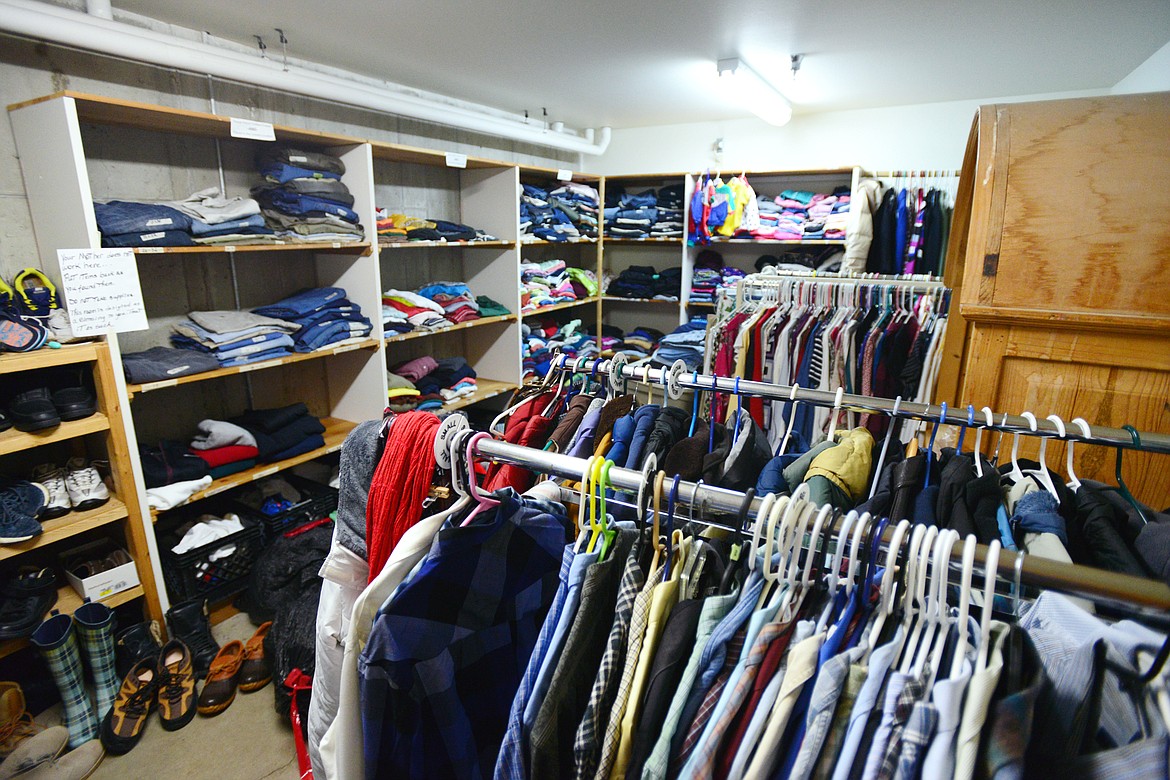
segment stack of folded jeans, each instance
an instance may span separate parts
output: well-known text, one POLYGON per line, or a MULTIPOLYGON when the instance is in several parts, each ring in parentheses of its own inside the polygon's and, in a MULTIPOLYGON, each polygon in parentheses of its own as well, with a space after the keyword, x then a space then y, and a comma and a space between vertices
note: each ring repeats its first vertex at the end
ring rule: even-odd
POLYGON ((193 311, 188 314, 189 318, 174 325, 170 340, 175 347, 209 354, 216 359, 220 367, 237 366, 290 355, 295 344, 293 334, 300 330, 300 324, 248 312, 227 310, 223 311, 193 311))
POLYGON ((639 326, 624 334, 620 349, 615 350, 615 353, 625 354, 631 362, 642 360, 649 357, 658 346, 664 334, 656 329, 643 326, 639 326))
POLYGON ((481 318, 480 308, 467 284, 460 282, 435 282, 419 289, 418 294, 429 299, 443 310, 443 316, 452 323, 461 323, 481 318))
POLYGON ((525 381, 537 377, 544 377, 549 371, 552 359, 558 350, 571 358, 586 356, 599 356, 599 351, 596 339, 581 330, 581 320, 575 319, 560 325, 549 318, 541 322, 523 322, 522 327, 522 355, 523 377, 525 381))
POLYGON ((582 208, 577 208, 575 202, 559 196, 555 198, 545 190, 529 184, 524 184, 520 202, 520 230, 522 239, 561 242, 579 239, 583 236, 596 236, 596 217, 582 208), (586 217, 592 217, 592 226, 586 217))
POLYGON ((115 200, 103 203, 94 202, 95 216, 104 247, 179 246, 195 246, 191 231, 191 217, 172 207, 164 205, 115 200))
POLYGON ((238 417, 231 418, 228 422, 246 430, 253 436, 257 450, 257 462, 264 463, 279 461, 309 452, 325 446, 323 435, 325 428, 319 419, 309 414, 304 403, 297 403, 277 409, 251 410, 238 417))
POLYGON ((346 169, 340 159, 327 153, 284 148, 265 150, 256 161, 266 183, 252 189, 252 194, 260 203, 269 225, 282 240, 311 243, 360 241, 365 237, 358 214, 353 210, 354 198, 341 179, 346 169))
POLYGON ((670 301, 678 301, 681 288, 682 269, 677 267, 667 268, 658 273, 651 266, 630 266, 619 274, 609 285, 606 294, 611 296, 635 299, 652 299, 670 301))
POLYGON ((417 329, 422 330, 438 330, 452 326, 452 322, 445 317, 443 307, 429 298, 414 292, 390 288, 382 293, 383 324, 400 333, 417 329))
POLYGON ((542 307, 570 301, 576 301, 578 297, 564 261, 559 259, 553 259, 543 262, 521 262, 521 294, 522 312, 530 312, 542 307))
POLYGON ((368 336, 372 328, 370 320, 363 315, 360 306, 347 299, 345 290, 333 287, 304 290, 279 302, 254 309, 254 313, 285 320, 300 326, 294 337, 294 349, 298 352, 308 352, 352 339, 360 339, 368 336))
POLYGON ((228 198, 222 196, 218 187, 211 187, 193 194, 181 201, 168 204, 191 218, 191 232, 195 243, 209 245, 273 243, 278 240, 273 230, 266 225, 259 203, 255 199, 238 197, 228 198))
POLYGON ((657 349, 652 356, 652 365, 669 367, 677 360, 683 360, 687 370, 694 371, 702 367, 704 358, 707 321, 706 317, 696 317, 662 338, 657 349))

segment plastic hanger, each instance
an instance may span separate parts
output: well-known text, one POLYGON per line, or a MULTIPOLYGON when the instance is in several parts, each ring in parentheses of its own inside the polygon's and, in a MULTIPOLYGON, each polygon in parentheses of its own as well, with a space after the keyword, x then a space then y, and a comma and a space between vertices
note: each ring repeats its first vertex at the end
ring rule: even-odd
POLYGON ((926 469, 925 473, 924 486, 929 486, 933 460, 934 460, 934 445, 939 428, 945 423, 947 412, 947 403, 942 401, 939 418, 938 422, 933 426, 926 454, 926 469))
MULTIPOLYGON (((1067 460, 1066 464, 1069 481, 1068 486, 1075 492, 1080 489, 1082 483, 1074 472, 1074 464, 1073 441, 1069 440, 1067 444, 1067 460)), ((1072 423, 1077 425, 1081 430, 1085 438, 1092 438, 1091 428, 1088 423, 1082 418, 1073 418, 1072 423)))
POLYGON ((932 638, 925 651, 925 663, 930 672, 928 680, 928 689, 932 688, 940 670, 942 660, 952 624, 948 597, 949 571, 951 556, 954 546, 960 538, 959 533, 948 529, 941 559, 936 564, 939 570, 935 572, 936 586, 935 624, 932 638))
POLYGON ((773 507, 777 500, 776 494, 769 493, 763 499, 755 517, 750 551, 751 553, 746 560, 749 571, 755 571, 756 563, 760 549, 760 537, 770 517, 773 507))
POLYGON ((868 633, 865 652, 862 663, 867 662, 870 654, 879 640, 886 621, 893 613, 897 604, 897 582, 895 574, 897 561, 903 541, 911 525, 910 521, 904 519, 897 524, 891 537, 880 587, 879 606, 875 620, 868 633))
POLYGON ((975 671, 986 670, 991 641, 991 619, 995 595, 995 585, 1001 548, 1001 542, 997 539, 993 539, 989 545, 984 564, 984 584, 983 599, 981 607, 980 632, 980 638, 975 671))
MULTIPOLYGON (((1124 448, 1118 447, 1116 451, 1115 475, 1120 493, 1135 510, 1143 523, 1148 525, 1149 521, 1143 509, 1125 484, 1122 473, 1122 467, 1124 448)), ((1121 427, 1130 432, 1134 445, 1140 449, 1142 445, 1139 433, 1133 426, 1128 424, 1121 427)))
MULTIPOLYGON (((982 434, 985 429, 983 426, 976 429, 976 440, 974 448, 974 456, 976 469, 978 477, 983 477, 983 463, 984 457, 981 450, 982 438, 982 434)), ((985 424, 988 429, 994 424, 993 414, 990 408, 985 406, 982 410, 985 416, 985 424)))
POLYGON ((953 655, 949 678, 954 679, 961 673, 969 642, 968 637, 968 621, 970 602, 970 590, 973 572, 977 538, 974 534, 970 534, 964 541, 960 587, 959 589, 960 597, 957 620, 958 634, 957 644, 953 655))
POLYGON ((1007 423, 1008 418, 1008 414, 1005 412, 1000 424, 1000 432, 997 440, 995 452, 991 462, 998 467, 999 463, 999 457, 1007 423))
POLYGON ((800 387, 799 383, 794 382, 791 388, 789 400, 791 405, 789 418, 787 424, 784 437, 776 454, 778 456, 784 454, 791 436, 793 426, 797 409, 799 402, 796 397, 800 387))
POLYGON ((591 520, 592 534, 586 552, 593 552, 598 542, 602 542, 598 553, 598 562, 602 561, 616 533, 607 526, 606 495, 609 484, 609 473, 615 462, 606 459, 600 468, 600 480, 595 484, 600 500, 600 516, 595 515, 591 520))
POLYGON ((886 456, 891 438, 896 425, 898 412, 902 401, 902 396, 896 396, 890 416, 890 422, 882 446, 868 497, 872 499, 875 494, 886 456))
POLYGON ((660 512, 663 487, 666 476, 665 471, 660 470, 655 477, 653 495, 653 506, 652 539, 655 551, 651 561, 650 572, 656 570, 660 562, 664 549, 660 534, 660 512))
POLYGON ((928 528, 925 524, 916 524, 911 534, 908 548, 905 559, 905 573, 903 579, 901 642, 893 657, 892 668, 905 649, 913 622, 918 612, 914 597, 917 587, 917 581, 921 550, 928 528))
POLYGON ((729 564, 725 569, 719 587, 719 593, 725 595, 730 592, 738 571, 743 569, 745 558, 750 562, 754 562, 754 548, 745 548, 744 526, 747 521, 751 505, 756 495, 753 487, 749 487, 746 491, 737 516, 736 527, 729 555, 729 564))
POLYGON ((641 471, 641 476, 636 500, 637 502, 636 521, 640 530, 647 528, 646 515, 649 511, 648 502, 653 493, 653 486, 652 482, 657 468, 657 457, 655 453, 649 453, 646 458, 641 471))
MULTIPOLYGON (((801 581, 802 592, 807 592, 811 584, 811 577, 814 560, 819 556, 820 548, 820 542, 825 521, 833 514, 833 506, 827 503, 819 512, 812 528, 801 581)), ((798 539, 798 551, 801 540, 798 539)), ((799 554, 794 558, 799 561, 799 554)))
POLYGON ((709 426, 708 445, 708 454, 713 451, 714 435, 715 431, 714 427, 715 421, 715 403, 717 392, 717 387, 718 377, 712 374, 711 399, 711 407, 708 422, 709 426))
POLYGON ((591 496, 592 476, 594 472, 594 466, 600 457, 592 454, 586 461, 579 485, 578 515, 576 525, 577 540, 574 551, 579 551, 582 535, 586 520, 587 490, 591 496))
POLYGON ((917 619, 911 628, 911 632, 902 650, 902 662, 899 670, 905 674, 909 673, 923 630, 927 615, 926 587, 928 563, 938 536, 938 527, 930 526, 926 531, 921 543, 918 562, 915 572, 914 609, 917 619))
POLYGON ((923 574, 925 578, 925 608, 919 622, 922 631, 918 635, 916 644, 912 645, 913 658, 910 662, 910 671, 916 678, 922 674, 939 622, 939 603, 937 599, 938 577, 940 565, 947 541, 951 533, 948 529, 938 532, 933 541, 923 574))
MULTIPOLYGON (((692 418, 690 424, 688 436, 693 436, 697 422, 699 418, 700 396, 700 391, 696 388, 693 392, 692 418)), ((697 371, 693 371, 692 382, 697 384, 697 371)))
POLYGON ((964 441, 968 428, 974 424, 974 415, 975 411, 973 405, 968 405, 967 409, 968 413, 967 422, 961 427, 956 446, 956 455, 962 454, 962 450, 964 441))
MULTIPOLYGON (((1018 463, 1018 451, 1020 435, 1019 432, 1013 432, 1011 455, 1011 461, 1012 467, 1009 474, 1013 482, 1018 482, 1024 479, 1024 475, 1018 463)), ((1036 431, 1036 423, 1034 415, 1030 412, 1024 412, 1020 415, 1028 420, 1032 431, 1036 431)), ((1005 416, 1005 425, 1006 423, 1006 414, 1005 416)))
POLYGON ((475 479, 474 460, 474 450, 477 443, 484 438, 490 438, 487 433, 480 432, 470 436, 466 448, 466 456, 468 468, 468 482, 469 494, 478 503, 460 525, 464 527, 470 524, 481 510, 493 508, 499 505, 499 502, 480 490, 475 479))
MULTIPOLYGON (((1053 498, 1059 502, 1059 497, 1047 466, 1046 455, 1048 436, 1042 436, 1040 441, 1039 456, 1040 468, 1035 470, 1028 470, 1027 474, 1035 476, 1037 480, 1053 498)), ((1038 426, 1035 416, 1030 412, 1026 412, 1022 415, 1029 421, 1032 432, 1036 433, 1038 426)))
POLYGON ((834 594, 841 583, 840 568, 844 555, 844 551, 850 530, 855 522, 860 518, 856 510, 850 510, 845 516, 835 538, 834 552, 831 558, 831 564, 829 565, 828 588, 830 594, 834 594))
POLYGON ((665 555, 663 561, 663 582, 670 579, 672 567, 673 551, 674 516, 678 495, 680 476, 676 474, 673 479, 672 487, 669 493, 667 513, 667 527, 665 537, 665 555))
POLYGON ((844 391, 843 387, 838 386, 836 390, 827 437, 827 441, 834 441, 834 438, 837 426, 844 391))

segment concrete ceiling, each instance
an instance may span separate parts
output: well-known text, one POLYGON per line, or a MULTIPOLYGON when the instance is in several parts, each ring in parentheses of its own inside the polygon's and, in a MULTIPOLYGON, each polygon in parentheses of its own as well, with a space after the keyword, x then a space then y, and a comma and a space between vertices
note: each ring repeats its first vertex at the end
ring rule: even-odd
POLYGON ((714 61, 736 55, 787 93, 798 113, 1110 88, 1166 43, 1170 32, 1170 1, 1151 0, 1105 3, 1094 0, 899 2, 895 0, 741 0, 733 4, 694 0, 650 3, 627 0, 581 0, 577 2, 452 0, 410 3, 369 0, 329 3, 318 0, 114 0, 115 7, 246 43, 259 33, 278 56, 277 26, 288 35, 290 55, 514 112, 528 111, 577 127, 609 125, 619 128, 749 116, 748 112, 719 93, 714 61), (789 54, 805 54, 803 67, 793 82, 789 80, 789 54))

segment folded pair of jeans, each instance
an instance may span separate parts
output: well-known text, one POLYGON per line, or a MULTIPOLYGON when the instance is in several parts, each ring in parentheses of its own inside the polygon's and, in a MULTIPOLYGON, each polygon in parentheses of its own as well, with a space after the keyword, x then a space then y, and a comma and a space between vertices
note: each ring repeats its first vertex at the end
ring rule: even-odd
POLYGON ((104 236, 115 236, 127 234, 181 231, 190 231, 191 223, 190 217, 169 206, 155 204, 115 200, 103 203, 94 203, 95 216, 99 229, 104 236))

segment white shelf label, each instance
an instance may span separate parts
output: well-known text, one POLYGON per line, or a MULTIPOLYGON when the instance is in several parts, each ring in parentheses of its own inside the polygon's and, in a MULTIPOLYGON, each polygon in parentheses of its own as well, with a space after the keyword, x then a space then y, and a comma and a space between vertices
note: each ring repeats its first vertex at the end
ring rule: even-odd
POLYGON ((564 182, 568 182, 572 180, 572 171, 565 169, 559 169, 557 173, 557 180, 564 182))
POLYGON ((160 254, 165 252, 165 247, 140 247, 135 250, 136 253, 141 254, 160 254))
POLYGON ((235 253, 238 248, 234 245, 226 245, 222 248, 225 253, 235 253))
POLYGON ((273 125, 269 123, 232 117, 230 121, 230 135, 235 138, 274 142, 276 140, 273 125))
POLYGON ((335 355, 360 349, 362 345, 357 343, 348 345, 336 348, 333 352, 335 355))
POLYGON ((76 336, 94 336, 115 332, 146 331, 148 325, 138 271, 133 250, 126 248, 104 248, 100 249, 62 249, 57 251, 62 281, 73 331, 76 336))
POLYGON ((252 477, 253 481, 278 473, 281 469, 277 466, 272 466, 272 467, 256 472, 252 477))
POLYGON ((448 152, 445 155, 446 164, 448 167, 459 168, 463 169, 467 167, 467 154, 448 152))
POLYGON ((179 383, 177 379, 169 379, 148 383, 141 386, 140 392, 146 392, 175 386, 179 383))

